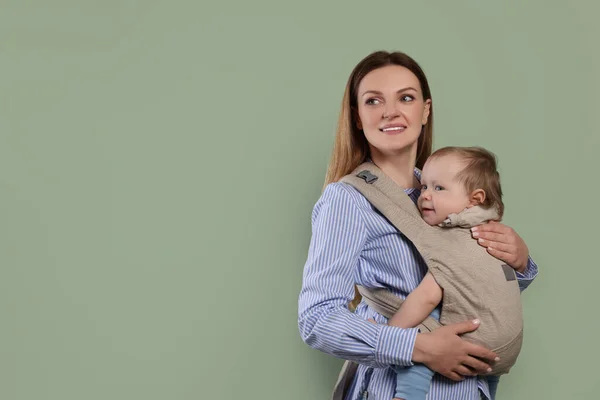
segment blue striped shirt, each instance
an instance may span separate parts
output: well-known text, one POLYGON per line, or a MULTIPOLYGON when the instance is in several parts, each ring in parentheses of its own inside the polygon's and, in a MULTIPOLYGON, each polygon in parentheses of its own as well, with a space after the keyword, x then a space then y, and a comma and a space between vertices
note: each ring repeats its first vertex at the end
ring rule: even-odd
MULTIPOLYGON (((358 400, 367 391, 369 399, 393 399, 396 380, 392 365, 413 365, 411 360, 417 330, 386 326, 387 319, 370 309, 365 303, 361 303, 353 314, 346 306, 354 298, 354 283, 372 288, 386 288, 403 298, 416 288, 427 271, 427 267, 415 247, 393 226, 355 189, 349 185, 337 182, 328 185, 315 205, 312 214, 312 235, 307 259, 304 269, 303 284, 299 297, 299 329, 302 339, 311 347, 340 358, 354 361, 360 364, 356 377, 346 400, 358 400), (374 318, 379 324, 368 323, 367 318, 374 318)), ((455 382, 435 373, 427 400, 461 400, 480 399, 480 391, 489 398, 488 382, 482 377, 468 377, 460 382, 455 382)), ((523 291, 533 280, 537 274, 537 266, 530 257, 528 266, 524 274, 517 273, 520 287, 523 291)), ((405 191, 415 203, 420 193, 418 189, 411 188, 405 191)), ((420 171, 415 169, 415 174, 420 180, 420 171)))

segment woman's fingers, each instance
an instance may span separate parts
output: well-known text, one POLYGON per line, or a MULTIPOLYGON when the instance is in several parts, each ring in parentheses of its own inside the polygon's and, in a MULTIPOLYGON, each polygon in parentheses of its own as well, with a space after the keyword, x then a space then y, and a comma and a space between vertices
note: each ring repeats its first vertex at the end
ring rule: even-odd
POLYGON ((490 232, 485 232, 474 231, 471 236, 479 241, 485 241, 501 243, 508 244, 512 244, 512 237, 505 234, 496 233, 490 232))
POLYGON ((485 374, 491 372, 491 368, 489 364, 484 362, 477 358, 473 357, 467 357, 462 363, 462 365, 471 368, 471 370, 476 372, 476 374, 485 374))
POLYGON ((503 234, 503 235, 510 234, 513 229, 499 222, 491 221, 490 222, 479 225, 470 229, 474 232, 481 232, 503 234))
POLYGON ((461 375, 455 372, 450 372, 450 373, 446 375, 449 379, 456 381, 460 381, 464 380, 464 376, 461 375))
POLYGON ((477 375, 477 372, 469 368, 464 365, 461 365, 454 369, 454 371, 458 374, 464 376, 473 376, 477 375))
POLYGON ((466 350, 469 355, 466 359, 462 361, 462 364, 466 365, 476 370, 480 373, 484 373, 489 372, 488 370, 493 363, 499 361, 499 358, 496 353, 484 347, 468 342, 464 345, 466 345, 466 350))
POLYGON ((474 319, 448 325, 446 325, 454 334, 458 335, 474 331, 479 327, 480 322, 478 319, 474 319))
POLYGON ((517 260, 517 256, 513 253, 506 252, 495 248, 491 246, 487 248, 488 253, 497 258, 505 262, 509 265, 511 265, 511 266, 515 264, 517 260))
POLYGON ((480 239, 482 238, 478 239, 478 244, 479 244, 484 247, 491 247, 498 250, 509 253, 516 253, 517 251, 517 246, 500 242, 487 240, 488 239, 480 239))

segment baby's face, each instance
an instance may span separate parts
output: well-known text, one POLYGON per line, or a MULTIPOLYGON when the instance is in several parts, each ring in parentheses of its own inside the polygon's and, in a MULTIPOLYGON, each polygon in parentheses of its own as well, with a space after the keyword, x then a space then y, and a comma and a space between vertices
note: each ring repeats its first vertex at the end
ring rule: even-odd
POLYGON ((421 181, 422 186, 420 196, 418 200, 418 207, 424 220, 430 225, 437 225, 445 220, 450 214, 460 212, 470 205, 469 195, 466 191, 464 185, 455 179, 456 175, 463 169, 464 165, 456 155, 447 155, 428 160, 423 167, 421 181))

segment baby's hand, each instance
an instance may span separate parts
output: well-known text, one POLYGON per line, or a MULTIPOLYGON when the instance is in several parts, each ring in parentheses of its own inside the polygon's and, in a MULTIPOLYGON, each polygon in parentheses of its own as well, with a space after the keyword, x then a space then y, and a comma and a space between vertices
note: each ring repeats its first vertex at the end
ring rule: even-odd
POLYGON ((377 324, 375 320, 373 318, 369 318, 368 321, 374 324, 377 324))

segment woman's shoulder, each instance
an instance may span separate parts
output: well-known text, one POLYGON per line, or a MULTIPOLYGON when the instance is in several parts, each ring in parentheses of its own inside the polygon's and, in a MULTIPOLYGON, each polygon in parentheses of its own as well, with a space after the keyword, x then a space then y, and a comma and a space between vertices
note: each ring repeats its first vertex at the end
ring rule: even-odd
POLYGON ((326 185, 320 197, 314 206, 312 214, 312 220, 314 224, 316 221, 329 226, 354 226, 350 231, 363 232, 365 228, 365 221, 369 218, 368 215, 373 209, 369 202, 362 195, 359 191, 349 184, 341 182, 337 182, 326 185))
POLYGON ((366 209, 370 209, 371 205, 363 195, 358 190, 348 183, 342 182, 334 182, 325 186, 319 202, 353 205, 359 208, 366 209))

